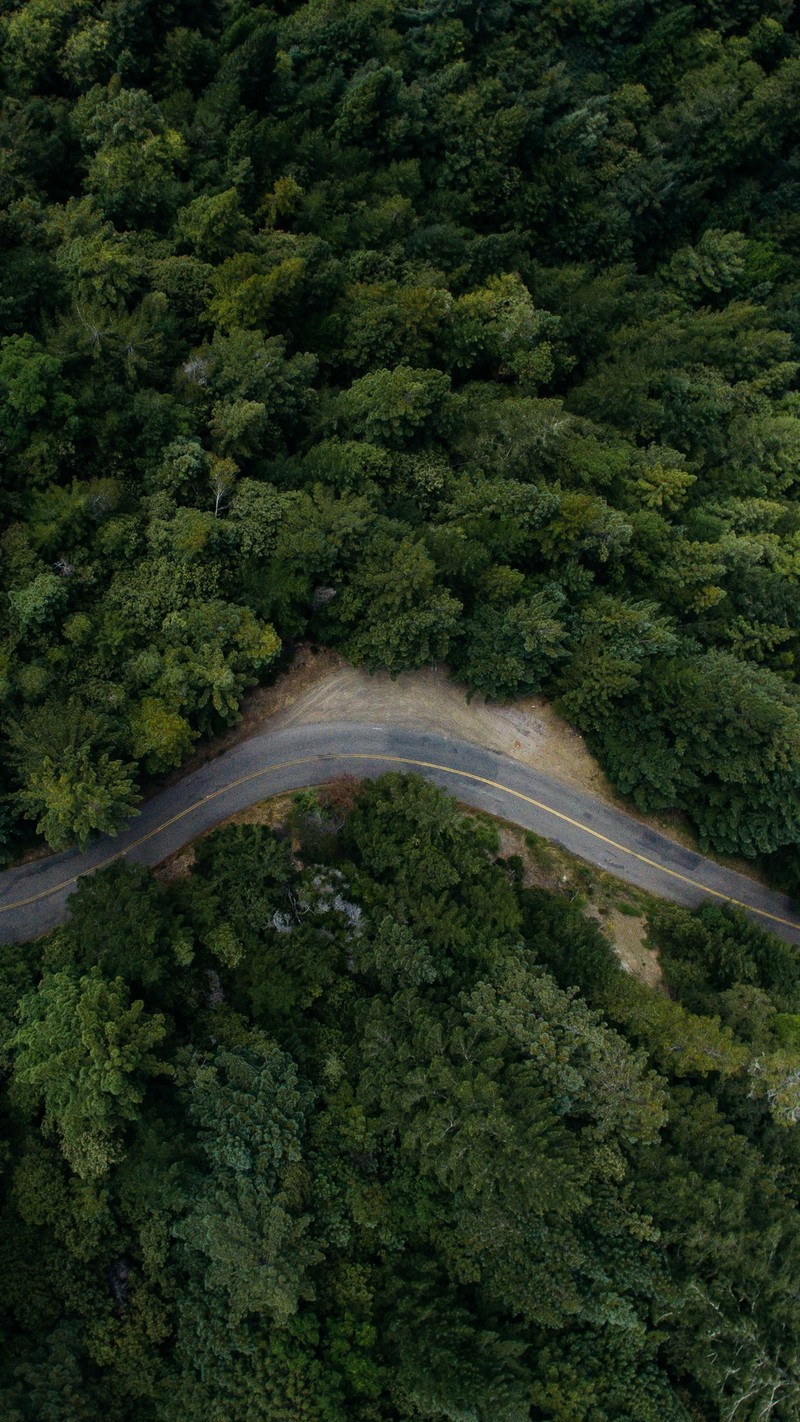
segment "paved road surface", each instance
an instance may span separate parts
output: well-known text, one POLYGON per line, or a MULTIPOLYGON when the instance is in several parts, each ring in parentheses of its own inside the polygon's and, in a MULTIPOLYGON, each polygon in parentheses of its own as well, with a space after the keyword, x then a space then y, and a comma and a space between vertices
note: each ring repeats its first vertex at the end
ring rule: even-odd
POLYGON ((628 882, 677 903, 693 907, 707 898, 737 902, 761 925, 790 942, 800 944, 800 917, 786 897, 696 854, 590 796, 508 758, 452 737, 401 727, 341 723, 303 726, 257 734, 149 800, 116 838, 101 838, 84 853, 72 850, 0 873, 0 941, 15 942, 38 936, 64 920, 66 901, 78 878, 120 857, 153 866, 198 835, 256 800, 333 779, 338 775, 375 776, 390 770, 416 771, 468 804, 560 842, 569 851, 628 882))

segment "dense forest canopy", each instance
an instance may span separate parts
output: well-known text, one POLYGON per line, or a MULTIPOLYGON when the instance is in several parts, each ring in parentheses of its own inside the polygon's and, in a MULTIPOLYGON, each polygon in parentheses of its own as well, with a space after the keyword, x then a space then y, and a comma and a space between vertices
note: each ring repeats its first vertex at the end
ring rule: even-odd
MULTIPOLYGON (((209 0, 0 0, 0 849, 14 856, 33 825, 55 849, 117 827, 148 783, 236 718, 243 694, 303 637, 339 648, 352 662, 396 672, 445 660, 468 689, 502 701, 542 689, 584 734, 616 785, 643 810, 682 809, 711 849, 763 858, 786 887, 800 887, 800 166, 800 41, 789 0, 209 0)), ((199 843, 192 873, 164 885, 120 864, 78 887, 68 923, 40 944, 0 949, 0 1416, 8 1422, 793 1422, 800 1413, 800 959, 735 913, 652 911, 665 991, 650 990, 622 971, 607 938, 566 898, 528 885, 520 859, 499 859, 496 835, 418 779, 393 777, 296 797, 287 832, 230 826, 199 843)))
POLYGON ((179 764, 197 736, 220 729, 285 646, 310 635, 369 667, 411 668, 445 658, 468 687, 501 699, 544 688, 587 737, 617 786, 646 811, 674 806, 690 813, 707 847, 776 857, 785 884, 797 883, 800 824, 800 565, 798 360, 800 256, 800 49, 793 6, 780 0, 405 0, 325 0, 194 4, 184 0, 3 0, 0 201, 0 425, 5 616, 0 683, 7 853, 27 819, 56 847, 115 826, 135 802, 141 780, 179 764))
POLYGON ((9 1086, 0 1103, 4 1188, 0 1219, 0 1412, 5 1422, 760 1422, 793 1422, 800 1410, 800 1222, 800 964, 796 952, 726 910, 659 909, 651 926, 673 996, 654 992, 623 972, 606 937, 565 897, 521 885, 521 859, 497 860, 495 830, 462 817, 449 799, 420 780, 392 775, 370 785, 297 796, 286 835, 255 826, 220 829, 199 844, 192 876, 156 886, 143 869, 119 865, 80 885, 67 924, 41 944, 1 950, 0 1051, 9 1086))

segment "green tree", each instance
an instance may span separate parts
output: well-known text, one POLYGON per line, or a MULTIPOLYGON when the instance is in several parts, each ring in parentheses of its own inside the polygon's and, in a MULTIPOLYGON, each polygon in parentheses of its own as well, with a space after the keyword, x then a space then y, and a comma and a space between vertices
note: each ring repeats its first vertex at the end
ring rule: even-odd
POLYGON ((70 394, 63 376, 63 362, 55 355, 46 351, 31 334, 6 336, 0 343, 0 432, 10 456, 10 472, 23 487, 31 477, 45 482, 55 477, 61 459, 72 451, 72 439, 78 428, 75 397, 70 394))
POLYGON ((446 656, 461 610, 461 604, 436 582, 436 567, 420 543, 407 538, 395 545, 385 538, 375 540, 362 568, 355 574, 330 606, 326 621, 334 626, 349 658, 372 669, 385 665, 391 673, 441 660, 446 656))
POLYGON ((12 589, 8 595, 12 617, 23 634, 28 631, 58 620, 59 614, 63 612, 68 599, 68 590, 63 579, 53 572, 41 573, 24 588, 12 589))
POLYGON ((137 994, 149 995, 159 983, 168 988, 165 979, 192 961, 193 949, 191 934, 180 917, 164 899, 143 866, 119 862, 95 874, 80 879, 69 901, 69 919, 50 940, 45 951, 45 959, 49 968, 76 968, 84 972, 98 967, 107 979, 123 979, 137 994))
POLYGON ((314 1297, 309 1272, 321 1256, 308 1236, 309 1218, 303 1214, 302 1130, 306 1103, 293 1065, 277 1045, 251 1034, 246 1050, 219 1050, 210 1062, 191 1071, 189 1112, 198 1127, 199 1139, 213 1177, 205 1187, 198 1181, 185 1216, 176 1227, 176 1234, 201 1266, 205 1286, 226 1301, 231 1326, 235 1328, 248 1316, 266 1314, 280 1324, 287 1323, 303 1298, 314 1297))
POLYGON ((564 598, 556 588, 538 590, 512 601, 492 596, 504 570, 496 569, 483 580, 490 599, 479 605, 464 625, 463 642, 454 659, 454 665, 468 685, 489 698, 501 701, 540 690, 543 681, 565 655, 566 630, 560 616, 564 598))
POLYGON ((179 765, 190 748, 196 735, 185 717, 168 706, 165 702, 154 697, 145 697, 131 712, 131 748, 134 758, 145 765, 146 769, 153 773, 179 765))
POLYGON ((238 191, 230 189, 213 195, 201 195, 180 210, 176 219, 176 234, 180 243, 205 262, 214 262, 234 251, 238 251, 248 243, 249 226, 241 209, 238 191))
POLYGON ((137 1120, 149 1077, 170 1070, 154 1051, 167 1035, 164 1017, 146 1014, 142 1001, 132 1001, 122 979, 105 980, 96 967, 82 977, 75 969, 44 975, 35 993, 28 994, 20 1003, 19 1026, 10 1043, 15 1053, 13 1085, 23 1100, 43 1109, 43 1130, 57 1136, 67 1162, 79 1176, 89 1179, 103 1176, 124 1152, 125 1125, 137 1120))
POLYGON ((450 381, 447 375, 435 369, 417 369, 404 364, 391 369, 377 370, 354 382, 352 386, 338 397, 333 407, 332 418, 343 425, 347 433, 390 448, 405 448, 446 430, 450 397, 450 381))
POLYGON ((636 723, 625 726, 615 716, 601 733, 607 762, 614 778, 643 808, 675 804, 690 810, 704 842, 723 852, 765 853, 796 840, 798 832, 798 788, 800 772, 800 705, 795 689, 787 687, 779 676, 718 651, 657 664, 642 687, 636 723), (641 745, 645 737, 649 754, 634 767, 631 755, 633 741, 641 745))
POLYGON ((457 368, 503 376, 514 375, 525 389, 534 389, 548 382, 553 370, 551 338, 558 332, 558 319, 549 313, 536 310, 529 292, 518 275, 504 274, 491 277, 486 286, 460 297, 453 303, 451 317, 443 344, 450 363, 457 368))
POLYGON ((62 849, 75 842, 84 849, 94 832, 115 833, 126 818, 136 809, 134 770, 103 746, 108 733, 100 718, 73 700, 64 705, 49 701, 9 727, 9 739, 23 785, 16 798, 24 817, 37 820, 37 828, 53 849, 62 849))
POLYGON ((587 731, 598 730, 607 725, 611 708, 639 686, 649 659, 674 650, 678 642, 670 624, 654 603, 634 603, 602 593, 592 598, 582 611, 572 654, 562 672, 558 683, 559 703, 569 718, 587 731))
POLYGON ((75 110, 76 126, 88 153, 87 188, 96 194, 102 211, 128 225, 143 219, 161 219, 173 209, 178 195, 177 172, 187 156, 184 142, 178 131, 167 125, 152 98, 144 89, 123 88, 119 76, 114 76, 104 92, 98 85, 79 101, 75 110))

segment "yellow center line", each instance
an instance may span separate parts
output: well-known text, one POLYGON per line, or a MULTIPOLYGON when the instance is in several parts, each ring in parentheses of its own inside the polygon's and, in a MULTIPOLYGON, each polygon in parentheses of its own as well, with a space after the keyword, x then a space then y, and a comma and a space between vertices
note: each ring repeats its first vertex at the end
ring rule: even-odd
MULTIPOLYGON (((208 803, 229 791, 279 770, 317 763, 321 760, 363 760, 406 765, 422 769, 430 769, 482 784, 526 803, 581 831, 585 834, 659 872, 700 891, 779 924, 797 929, 797 923, 735 898, 664 865, 606 836, 600 832, 522 792, 485 777, 457 768, 401 756, 375 753, 341 752, 307 757, 278 762, 234 780, 204 796, 95 866, 94 871, 102 869, 121 858, 208 803)), ((0 913, 8 912, 41 900, 75 884, 80 874, 76 874, 36 894, 0 906, 0 913)))

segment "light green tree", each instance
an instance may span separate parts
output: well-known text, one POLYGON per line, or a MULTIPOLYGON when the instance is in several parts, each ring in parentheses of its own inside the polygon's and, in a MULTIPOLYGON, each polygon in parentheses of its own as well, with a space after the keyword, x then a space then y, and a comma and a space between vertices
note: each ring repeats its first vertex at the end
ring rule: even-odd
POLYGON ((154 1050, 167 1034, 165 1019, 146 1013, 142 1001, 130 1001, 129 992, 121 978, 105 981, 98 969, 92 969, 83 977, 73 970, 44 975, 37 990, 24 998, 19 1008, 19 1026, 12 1039, 14 1054, 14 1089, 34 1105, 43 1107, 43 1130, 57 1135, 69 1166, 83 1178, 101 1177, 124 1153, 123 1135, 126 1124, 137 1119, 149 1077, 169 1071, 154 1050))
POLYGON ((548 380, 553 373, 552 340, 557 334, 559 322, 551 313, 537 310, 528 290, 517 274, 504 274, 491 277, 485 286, 459 297, 452 305, 449 324, 444 333, 443 346, 452 366, 504 376, 514 375, 525 389, 533 391, 548 380))
POLYGON ((446 429, 450 396, 450 378, 437 369, 418 369, 403 364, 391 369, 376 370, 358 380, 334 402, 334 418, 342 423, 346 431, 381 446, 403 448, 446 429))
POLYGON ((16 798, 24 816, 37 821, 37 828, 53 849, 62 849, 74 842, 85 848, 93 832, 115 833, 124 819, 133 813, 137 800, 133 767, 114 756, 108 748, 105 728, 100 718, 73 699, 65 704, 46 702, 9 726, 9 739, 22 784, 16 798))

